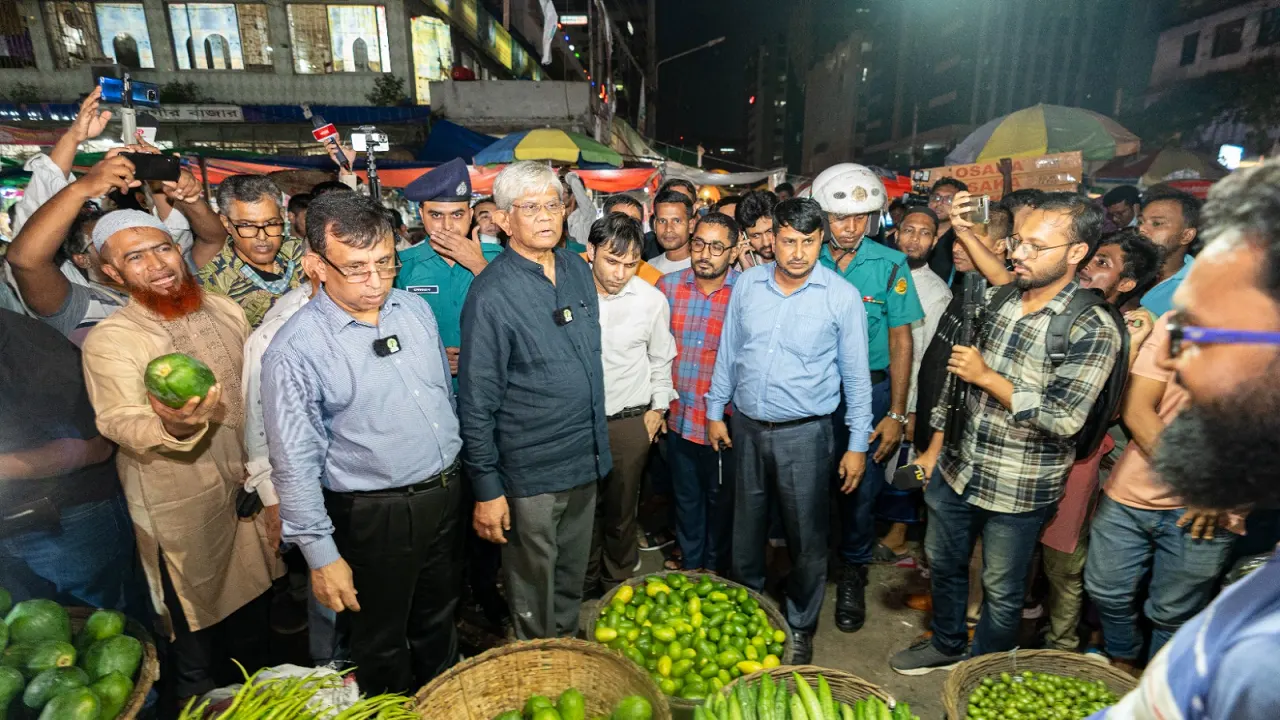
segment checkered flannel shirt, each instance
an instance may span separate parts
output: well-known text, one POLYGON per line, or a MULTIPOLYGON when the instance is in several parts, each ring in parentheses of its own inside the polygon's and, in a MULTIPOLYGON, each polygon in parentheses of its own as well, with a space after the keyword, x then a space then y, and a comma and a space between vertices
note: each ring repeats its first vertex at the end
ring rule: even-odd
POLYGON ((696 287, 693 269, 666 274, 656 286, 667 297, 671 310, 671 330, 676 340, 678 354, 673 365, 673 385, 680 398, 670 405, 668 417, 669 429, 689 441, 704 445, 708 443, 705 395, 709 392, 723 325, 733 286, 740 272, 730 268, 723 287, 708 297, 696 287))
MULTIPOLYGON (((938 466, 945 480, 962 496, 969 489, 968 501, 979 508, 1006 513, 1026 512, 1059 501, 1075 455, 1075 438, 1106 383, 1121 347, 1120 331, 1100 307, 1084 312, 1070 330, 1066 360, 1054 368, 1046 349, 1050 317, 1064 311, 1079 287, 1073 280, 1042 309, 1024 316, 1017 293, 1000 308, 989 307, 997 288, 987 290, 988 308, 982 354, 986 365, 1013 384, 1012 412, 984 390, 971 386, 967 396, 968 417, 958 454, 943 453, 938 466)), ((940 430, 945 427, 946 405, 941 401, 933 411, 930 424, 940 430)), ((944 386, 942 398, 950 393, 949 387, 944 386)))

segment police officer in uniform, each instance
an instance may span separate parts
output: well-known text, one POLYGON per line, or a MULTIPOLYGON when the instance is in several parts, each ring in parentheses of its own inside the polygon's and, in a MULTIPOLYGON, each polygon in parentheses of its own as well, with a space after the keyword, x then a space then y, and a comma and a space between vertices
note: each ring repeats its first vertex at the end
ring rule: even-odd
MULTIPOLYGON (((842 534, 839 550, 844 565, 839 580, 835 616, 837 627, 844 632, 856 632, 864 625, 867 566, 872 562, 877 540, 874 521, 876 501, 884 485, 886 461, 896 452, 907 427, 906 405, 911 381, 912 351, 911 324, 924 318, 905 254, 868 239, 878 231, 880 213, 887 200, 882 181, 869 169, 858 164, 842 163, 821 172, 812 186, 812 196, 827 214, 829 233, 819 261, 857 287, 866 311, 869 345, 868 356, 872 385, 873 429, 864 478, 853 492, 841 498, 842 534)), ((835 422, 837 433, 847 432, 842 421, 835 422)), ((834 414, 837 419, 844 418, 844 403, 834 414)), ((836 444, 839 448, 847 441, 837 436, 836 444)))
POLYGON ((461 340, 460 319, 462 307, 473 279, 502 250, 501 246, 481 243, 478 236, 468 236, 472 224, 471 185, 466 163, 460 159, 455 159, 424 174, 405 188, 406 199, 418 203, 428 240, 398 253, 403 266, 394 286, 414 293, 426 300, 435 314, 456 385, 457 363, 461 340))
MULTIPOLYGON (((503 249, 501 245, 481 243, 478 233, 467 235, 472 226, 471 185, 466 162, 455 159, 424 174, 405 188, 406 199, 418 203, 427 236, 426 240, 399 253, 402 266, 394 285, 426 300, 435 315, 456 388, 461 330, 461 311, 473 280, 503 249)), ((477 538, 471 523, 472 502, 464 501, 467 553, 467 576, 472 601, 480 606, 491 623, 499 626, 507 615, 506 604, 497 588, 497 575, 502 561, 499 547, 477 538)))

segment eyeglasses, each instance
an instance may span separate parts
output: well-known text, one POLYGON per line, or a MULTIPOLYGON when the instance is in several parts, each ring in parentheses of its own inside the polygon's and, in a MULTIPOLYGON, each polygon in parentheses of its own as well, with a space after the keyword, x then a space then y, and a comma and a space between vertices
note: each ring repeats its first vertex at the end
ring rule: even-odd
POLYGON ((513 209, 518 210, 523 217, 528 218, 534 218, 543 210, 553 216, 562 214, 566 208, 565 203, 560 201, 552 201, 544 204, 532 203, 514 204, 513 209))
POLYGON ((699 238, 694 238, 690 244, 691 250, 695 252, 700 252, 705 249, 714 257, 722 256, 728 250, 733 246, 727 246, 717 242, 713 243, 709 243, 699 238))
POLYGON ((1017 253, 1019 249, 1023 249, 1026 259, 1030 260, 1036 259, 1042 252, 1069 246, 1075 244, 1070 242, 1052 246, 1042 247, 1023 242, 1015 236, 1011 236, 1003 240, 1011 257, 1017 253))
POLYGON ((279 237, 283 235, 285 227, 283 221, 278 223, 256 224, 232 224, 238 236, 245 239, 257 237, 260 232, 265 232, 266 236, 271 237, 279 237))
POLYGON ((953 202, 953 195, 932 194, 929 199, 929 203, 936 203, 946 205, 951 205, 953 202))
POLYGON ((1280 345, 1280 332, 1224 329, 1182 325, 1172 321, 1168 323, 1169 335, 1169 358, 1178 358, 1184 348, 1184 343, 1199 344, 1243 344, 1280 345))
POLYGON ((319 257, 345 279, 348 283, 359 284, 367 282, 375 270, 381 279, 393 279, 402 265, 398 257, 394 258, 390 266, 379 266, 372 270, 366 269, 355 271, 344 270, 336 265, 322 253, 317 253, 319 257))

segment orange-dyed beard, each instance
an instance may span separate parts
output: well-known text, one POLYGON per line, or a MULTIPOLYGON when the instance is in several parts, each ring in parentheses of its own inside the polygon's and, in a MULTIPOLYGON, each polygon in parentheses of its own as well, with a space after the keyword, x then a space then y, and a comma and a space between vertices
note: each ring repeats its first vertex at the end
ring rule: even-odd
POLYGON ((162 294, 148 289, 129 288, 130 294, 137 302, 166 320, 176 320, 199 310, 203 302, 203 291, 193 275, 185 272, 182 283, 171 292, 162 294))

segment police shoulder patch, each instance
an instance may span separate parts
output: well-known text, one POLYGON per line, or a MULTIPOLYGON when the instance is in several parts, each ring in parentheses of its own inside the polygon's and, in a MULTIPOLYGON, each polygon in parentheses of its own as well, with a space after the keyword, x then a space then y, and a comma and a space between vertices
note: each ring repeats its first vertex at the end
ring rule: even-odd
POLYGON ((908 281, 904 278, 899 278, 894 286, 894 290, 897 294, 901 295, 905 295, 908 287, 908 281))

